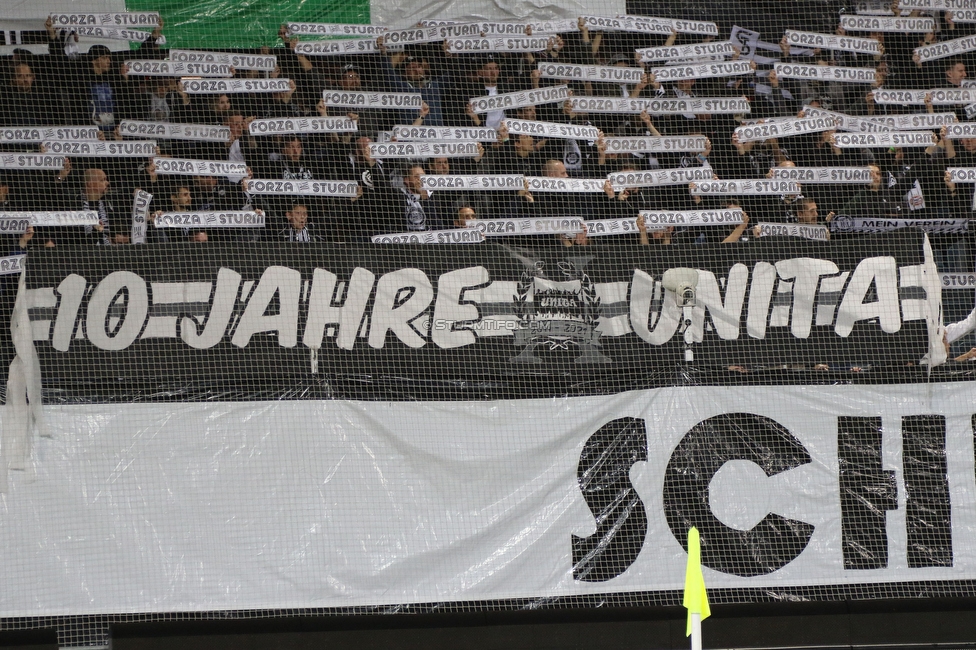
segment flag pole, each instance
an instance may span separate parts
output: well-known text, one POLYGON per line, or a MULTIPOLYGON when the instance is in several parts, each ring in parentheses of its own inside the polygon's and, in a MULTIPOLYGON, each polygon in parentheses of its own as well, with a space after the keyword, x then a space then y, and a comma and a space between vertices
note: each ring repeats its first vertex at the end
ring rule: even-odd
POLYGON ((701 568, 700 545, 700 537, 698 529, 693 526, 688 532, 688 554, 683 601, 683 605, 688 611, 686 630, 686 636, 691 636, 691 650, 702 650, 702 620, 710 615, 710 609, 701 568))
POLYGON ((702 628, 701 613, 691 613, 691 620, 692 629, 691 636, 691 650, 702 650, 702 628))

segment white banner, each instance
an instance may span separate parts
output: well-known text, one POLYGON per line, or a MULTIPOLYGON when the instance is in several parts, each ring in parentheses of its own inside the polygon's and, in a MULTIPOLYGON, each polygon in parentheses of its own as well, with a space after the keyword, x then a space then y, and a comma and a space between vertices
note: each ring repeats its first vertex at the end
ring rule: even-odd
POLYGON ((376 235, 371 237, 371 243, 376 244, 469 244, 482 243, 486 238, 480 229, 472 227, 447 230, 397 233, 376 235))
POLYGON ((483 152, 478 142, 466 142, 462 141, 444 142, 422 141, 424 142, 405 142, 373 143, 369 145, 370 157, 381 159, 390 158, 394 159, 403 158, 409 159, 445 157, 452 158, 476 157, 483 152))
POLYGON ((152 29, 159 25, 159 12, 121 12, 119 13, 76 13, 66 14, 52 13, 49 17, 54 28, 67 28, 80 26, 138 27, 152 29))
POLYGON ((707 147, 707 138, 703 136, 649 136, 643 137, 619 138, 615 137, 605 138, 606 150, 609 153, 651 152, 704 152, 707 147))
POLYGON ((702 34, 710 36, 718 36, 718 27, 716 23, 708 21, 697 21, 630 14, 631 15, 621 15, 617 17, 638 21, 650 21, 666 25, 679 34, 702 34))
POLYGON ((951 167, 946 169, 946 173, 950 182, 959 183, 976 183, 976 168, 970 167, 960 168, 962 167, 951 167))
POLYGON ((829 81, 848 83, 871 84, 876 83, 876 68, 855 68, 839 66, 794 64, 790 63, 775 63, 774 68, 778 79, 799 79, 829 81))
POLYGON ((872 91, 873 101, 878 104, 924 104, 926 96, 933 91, 927 90, 893 89, 878 88, 872 91))
POLYGON ((874 91, 874 104, 924 104, 926 95, 931 95, 933 105, 940 106, 955 104, 971 104, 976 102, 976 88, 934 88, 930 90, 886 90, 882 88, 874 91))
POLYGON ((212 77, 231 77, 231 66, 226 63, 214 63, 204 62, 200 63, 160 60, 125 60, 127 74, 135 76, 161 76, 172 77, 189 76, 212 77))
POLYGON ((443 40, 437 27, 425 27, 423 28, 413 28, 395 31, 387 31, 380 35, 385 45, 396 45, 415 44, 439 41, 443 40))
POLYGON ((834 144, 840 148, 858 148, 925 147, 931 146, 937 142, 937 136, 932 131, 898 131, 894 132, 870 133, 834 133, 834 144))
POLYGON ((880 42, 876 39, 845 36, 793 30, 787 29, 783 35, 788 44, 804 47, 836 50, 880 55, 882 51, 880 42))
POLYGON ((109 141, 88 140, 84 141, 42 141, 41 146, 43 153, 75 157, 150 157, 156 155, 157 147, 156 142, 151 140, 141 141, 109 141))
POLYGON ((118 40, 134 42, 146 42, 151 36, 152 32, 128 29, 121 29, 113 27, 87 26, 82 26, 70 28, 80 36, 111 40, 118 40))
POLYGON ((295 45, 294 53, 309 56, 335 56, 351 54, 367 54, 376 53, 381 51, 375 38, 364 38, 362 39, 344 39, 324 41, 301 42, 295 45))
POLYGON ((939 127, 957 123, 958 119, 954 112, 934 113, 903 114, 876 116, 859 116, 858 119, 871 121, 885 126, 892 130, 938 129, 939 127))
POLYGON ((165 212, 155 217, 153 225, 157 228, 197 228, 234 227, 261 228, 265 227, 265 215, 259 212, 241 210, 243 211, 208 211, 186 212, 165 212))
POLYGON ((559 192, 582 193, 601 193, 605 191, 604 186, 607 180, 603 178, 589 179, 524 176, 525 180, 528 184, 529 192, 559 192))
POLYGON ((664 211, 653 211, 641 210, 640 215, 644 217, 645 225, 650 229, 655 228, 659 229, 671 226, 710 226, 735 225, 741 224, 743 220, 743 211, 739 209, 725 209, 721 210, 664 211))
POLYGON ((735 180, 713 180, 696 183, 691 189, 691 194, 696 195, 758 195, 775 194, 796 195, 801 193, 800 186, 794 182, 789 181, 754 179, 739 179, 735 180))
POLYGON ((940 59, 960 54, 968 53, 976 50, 976 36, 970 35, 950 40, 934 43, 930 45, 915 48, 914 52, 922 62, 940 59))
POLYGON ((512 135, 523 134, 531 135, 536 137, 562 139, 595 140, 599 137, 599 131, 596 127, 571 124, 512 119, 507 119, 503 121, 512 135))
POLYGON ((58 170, 62 169, 64 165, 65 157, 61 156, 27 153, 15 153, 5 152, 0 154, 0 169, 43 169, 58 170))
POLYGON ((833 117, 827 116, 825 117, 811 117, 743 126, 735 128, 733 133, 737 136, 740 142, 747 142, 764 140, 772 138, 781 138, 826 131, 835 129, 838 123, 833 117))
POLYGON ((886 0, 863 0, 856 3, 855 8, 856 13, 862 15, 893 15, 890 2, 886 0))
POLYGON ((645 18, 626 17, 622 18, 616 18, 596 16, 581 16, 582 23, 591 31, 611 31, 645 33, 669 35, 673 32, 671 25, 645 18))
POLYGON ((547 34, 557 34, 573 32, 579 32, 578 19, 554 19, 550 20, 534 21, 527 24, 534 35, 547 34))
POLYGON ((887 32, 904 33, 926 33, 934 30, 935 24, 933 18, 915 18, 876 16, 843 15, 840 19, 840 27, 847 31, 887 32))
POLYGON ((639 48, 634 51, 639 55, 641 62, 670 61, 701 58, 711 56, 723 57, 735 55, 736 49, 731 41, 713 41, 715 42, 697 43, 677 46, 646 48, 639 48))
POLYGON ((898 4, 899 10, 911 10, 915 9, 924 10, 947 10, 970 9, 976 9, 976 2, 973 0, 899 0, 898 4))
POLYGON ((19 255, 13 255, 0 258, 0 275, 8 275, 21 273, 24 269, 24 263, 26 260, 26 255, 23 254, 19 255))
POLYGON ((646 110, 649 114, 656 115, 703 114, 747 114, 751 110, 749 101, 743 97, 731 97, 725 98, 715 97, 663 98, 626 98, 575 96, 570 98, 570 106, 576 111, 594 113, 627 113, 638 114, 646 110))
POLYGON ((98 127, 79 126, 75 127, 25 126, 10 127, 0 128, 0 143, 28 143, 41 142, 45 140, 98 140, 100 132, 98 127))
POLYGON ((359 187, 357 181, 306 180, 248 179, 243 181, 245 192, 252 195, 303 195, 349 197, 357 197, 359 187))
POLYGON ((524 91, 520 91, 489 96, 470 98, 475 113, 484 113, 492 111, 518 108, 528 106, 534 106, 563 101, 570 97, 569 87, 565 85, 559 85, 524 91))
POLYGON ((168 175, 245 177, 248 173, 248 169, 246 163, 192 159, 184 159, 161 157, 156 157, 154 161, 156 173, 168 175))
POLYGON ((420 110, 424 101, 422 95, 418 93, 388 93, 366 92, 349 92, 324 90, 322 94, 323 100, 326 106, 401 110, 412 109, 420 110))
POLYGON ((965 123, 946 124, 945 131, 945 138, 951 139, 976 138, 976 123, 967 122, 965 123))
POLYGON ((644 98, 602 97, 594 96, 573 96, 568 99, 569 104, 573 111, 588 113, 621 113, 638 114, 648 109, 651 100, 644 98))
POLYGON ((540 62, 537 67, 543 78, 566 79, 615 83, 635 84, 640 82, 644 74, 643 68, 630 68, 618 66, 575 65, 540 62))
POLYGON ((261 55, 226 52, 217 52, 171 49, 168 52, 168 59, 172 61, 194 63, 217 63, 226 64, 238 70, 255 70, 271 72, 277 67, 277 57, 273 55, 261 55))
POLYGON ((393 139, 400 141, 445 140, 455 140, 485 142, 497 142, 497 132, 493 129, 485 127, 433 127, 402 125, 395 125, 392 134, 393 139))
POLYGON ((256 79, 182 79, 180 83, 183 90, 189 94, 214 94, 237 93, 281 93, 290 91, 290 80, 283 78, 272 79, 268 78, 258 78, 256 79))
POLYGON ((447 51, 452 53, 463 52, 467 53, 478 52, 540 52, 548 49, 551 43, 551 37, 547 35, 541 36, 503 37, 482 38, 474 37, 450 38, 445 41, 447 51))
POLYGON ((801 238, 819 241, 829 241, 829 235, 826 226, 818 225, 772 223, 760 222, 755 225, 759 230, 759 237, 772 236, 785 236, 801 238))
POLYGON ((523 23, 472 22, 463 23, 449 23, 442 25, 431 25, 439 28, 440 36, 445 39, 449 38, 473 36, 523 36, 527 34, 527 25, 523 23))
POLYGON ((750 60, 736 61, 710 63, 704 63, 696 65, 683 65, 651 68, 650 72, 658 82, 686 79, 694 79, 746 75, 754 74, 753 64, 750 60))
POLYGON ((358 130, 357 122, 347 117, 303 117, 299 118, 263 119, 253 120, 249 126, 249 133, 256 136, 307 133, 323 133, 354 132, 358 130))
POLYGON ((845 183, 858 184, 868 184, 872 182, 871 175, 871 169, 867 167, 774 167, 769 170, 772 174, 771 178, 777 180, 788 180, 800 183, 825 184, 845 183))
POLYGON ((951 18, 952 22, 961 24, 968 23, 972 23, 976 22, 976 9, 968 9, 964 10, 957 10, 947 11, 946 14, 947 18, 951 18))
POLYGON ((153 195, 141 189, 135 191, 132 209, 132 218, 130 240, 132 244, 141 244, 145 243, 147 227, 147 219, 149 210, 153 195))
POLYGON ((230 137, 230 131, 228 127, 204 124, 194 124, 170 122, 156 122, 132 120, 122 120, 119 124, 119 133, 124 136, 145 137, 152 137, 156 139, 176 139, 196 141, 219 142, 227 142, 230 137))
POLYGON ((313 35, 336 36, 376 36, 388 32, 387 28, 382 26, 363 24, 343 24, 321 23, 287 22, 285 26, 290 35, 313 35))
POLYGON ((880 233, 905 228, 918 228, 929 233, 963 233, 967 232, 969 222, 968 218, 922 219, 890 218, 866 218, 842 216, 837 216, 830 224, 831 232, 838 232, 880 233))
POLYGON ((826 116, 833 117, 838 125, 839 130, 858 132, 882 132, 890 130, 887 125, 877 122, 872 121, 865 117, 855 117, 842 113, 815 108, 805 105, 802 110, 806 117, 817 117, 826 116))
POLYGON ((942 272, 940 275, 942 289, 966 289, 971 290, 976 289, 976 273, 950 273, 942 272))
MULTIPOLYGON (((636 223, 636 218, 632 218, 607 219, 583 221, 588 236, 607 236, 627 234, 635 234, 639 233, 636 223)), ((647 230, 654 230, 653 227, 647 230)))
POLYGON ((494 237, 520 235, 538 235, 571 234, 582 232, 583 219, 575 217, 557 217, 555 218, 500 219, 476 219, 467 221, 467 226, 476 228, 483 233, 485 237, 494 237))
POLYGON ((84 226, 93 226, 99 223, 97 211, 31 211, 33 212, 6 213, 8 216, 13 215, 24 215, 29 219, 32 226, 41 227, 84 226))
POLYGON ((17 235, 24 234, 31 224, 30 212, 10 212, 0 211, 0 234, 17 235))
POLYGON ((712 171, 710 167, 692 167, 690 168, 683 168, 663 169, 647 171, 629 171, 610 174, 608 178, 615 188, 660 186, 684 184, 712 180, 712 171))
POLYGON ((97 212, 91 211, 0 211, 0 234, 24 234, 29 226, 58 226, 91 225, 98 223, 97 212))
POLYGON ((679 592, 685 584, 685 530, 668 522, 706 509, 715 536, 728 532, 718 556, 725 567, 753 566, 756 556, 776 558, 775 565, 750 575, 737 575, 702 556, 708 589, 742 589, 968 580, 976 574, 976 491, 973 480, 972 387, 967 381, 928 384, 777 386, 774 399, 758 399, 756 386, 664 388, 601 396, 527 400, 425 402, 287 401, 196 403, 75 404, 43 407, 50 436, 37 439, 34 472, 11 472, 0 536, 5 555, 0 610, 5 617, 294 608, 308 603, 328 607, 555 598, 629 592, 679 592), (619 536, 602 535, 577 473, 605 477, 591 457, 600 449, 598 431, 629 436, 623 482, 643 523, 632 530, 637 547, 623 559, 619 536), (937 524, 951 550, 951 566, 909 567, 910 531, 924 523, 904 503, 918 457, 910 451, 924 442, 943 463, 931 464, 932 498, 952 516, 937 524), (841 421, 878 418, 877 460, 844 484, 837 473, 845 461, 841 421), (845 535, 877 532, 888 561, 870 572, 845 567, 845 535), (600 556, 614 569, 597 582, 574 576, 574 544, 607 543, 600 556), (872 510, 880 519, 880 531, 838 505, 870 494, 891 479, 891 504, 872 510), (746 533, 770 515, 783 524, 772 540, 746 533), (684 491, 668 467, 680 464, 698 481, 684 491), (936 433, 924 439, 913 419, 922 416, 936 433), (459 435, 471 422, 478 422, 478 436, 459 435), (716 458, 728 460, 717 471, 701 465, 716 458), (718 433, 728 430, 738 432, 737 445, 718 433), (289 435, 266 435, 290 422, 289 435), (691 504, 688 489, 705 500, 691 504))
POLYGON ((480 190, 517 191, 525 189, 525 178, 521 175, 422 175, 421 180, 423 189, 430 190, 480 190))

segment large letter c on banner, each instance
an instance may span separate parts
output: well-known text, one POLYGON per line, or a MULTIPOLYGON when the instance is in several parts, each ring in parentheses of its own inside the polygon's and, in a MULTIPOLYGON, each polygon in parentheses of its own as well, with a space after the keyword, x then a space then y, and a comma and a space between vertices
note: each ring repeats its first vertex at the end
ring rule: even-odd
POLYGON ((663 494, 665 514, 672 534, 685 547, 688 530, 693 526, 699 529, 702 543, 701 556, 703 565, 721 572, 745 577, 769 574, 781 568, 796 558, 808 544, 814 529, 814 525, 769 513, 751 530, 737 530, 724 525, 713 513, 709 504, 709 485, 713 477, 727 461, 744 460, 757 464, 769 477, 811 462, 811 457, 804 447, 785 427, 766 417, 745 413, 734 413, 711 417, 699 423, 687 433, 674 450, 665 473, 663 494))

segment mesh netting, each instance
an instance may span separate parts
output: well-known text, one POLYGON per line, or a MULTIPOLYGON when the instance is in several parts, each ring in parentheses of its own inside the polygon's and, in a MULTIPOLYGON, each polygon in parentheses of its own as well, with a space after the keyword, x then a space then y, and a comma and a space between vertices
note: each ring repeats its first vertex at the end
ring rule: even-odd
POLYGON ((0 367, 10 367, 2 446, 5 546, 19 548, 5 573, 29 595, 0 597, 0 631, 57 626, 61 645, 105 645, 113 622, 679 604, 686 530, 700 528, 711 598, 716 603, 973 596, 971 521, 974 428, 967 408, 976 282, 969 219, 976 206, 976 93, 966 76, 976 49, 976 2, 960 1, 597 3, 541 15, 492 15, 423 5, 259 3, 228 15, 222 2, 92 3, 43 3, 0 16, 0 234, 4 241, 0 307, 14 334, 0 338, 0 367), (523 542, 543 547, 557 520, 564 562, 547 567, 523 542), (38 513, 48 508, 67 517, 61 530, 38 513), (338 530, 331 554, 314 535, 338 530), (518 519, 526 502, 545 514, 518 519), (322 519, 306 514, 318 498, 322 519))

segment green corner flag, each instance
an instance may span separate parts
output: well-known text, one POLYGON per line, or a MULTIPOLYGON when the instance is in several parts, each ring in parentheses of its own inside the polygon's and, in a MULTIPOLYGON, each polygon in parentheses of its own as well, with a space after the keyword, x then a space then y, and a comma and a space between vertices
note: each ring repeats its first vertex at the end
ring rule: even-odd
POLYGON ((701 568, 700 553, 700 537, 698 529, 693 526, 688 533, 688 554, 683 601, 683 605, 688 611, 686 636, 692 636, 692 613, 700 613, 702 621, 711 614, 701 568))

